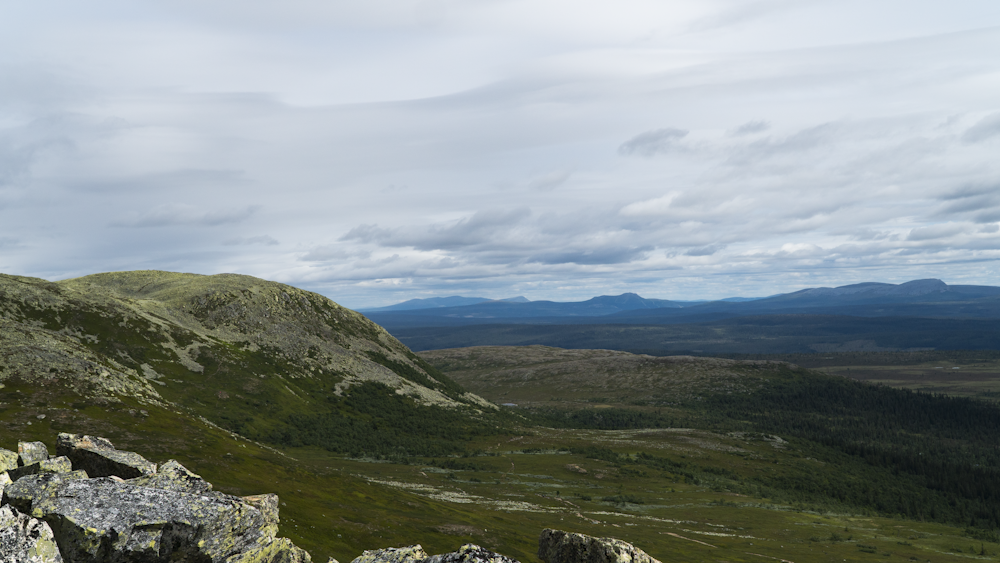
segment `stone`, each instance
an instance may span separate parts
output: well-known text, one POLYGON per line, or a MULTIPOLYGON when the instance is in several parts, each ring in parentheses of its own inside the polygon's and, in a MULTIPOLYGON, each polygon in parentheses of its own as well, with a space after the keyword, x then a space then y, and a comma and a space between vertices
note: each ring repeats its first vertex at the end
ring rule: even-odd
POLYGON ((57 437, 56 451, 56 455, 63 456, 68 456, 69 452, 75 449, 81 448, 95 450, 114 450, 115 448, 111 442, 104 438, 85 435, 66 433, 59 433, 57 437))
POLYGON ((279 516, 279 497, 275 494, 261 494, 241 497, 243 501, 259 510, 265 518, 269 526, 273 528, 272 535, 276 535, 280 521, 279 516))
POLYGON ((107 439, 82 435, 62 433, 57 437, 57 453, 68 457, 71 461, 74 469, 83 469, 93 478, 100 477, 118 476, 124 479, 129 479, 156 473, 156 465, 137 453, 118 450, 107 439))
POLYGON ((308 552, 296 546, 288 538, 277 538, 267 544, 256 546, 233 558, 227 560, 226 563, 311 563, 311 557, 308 552))
POLYGON ((282 544, 269 547, 275 541, 267 521, 260 511, 236 497, 215 492, 195 494, 141 486, 108 478, 68 479, 62 474, 38 474, 24 477, 5 488, 3 499, 16 508, 48 523, 63 556, 74 563, 198 561, 216 563, 236 561, 255 562, 292 561, 298 552, 278 549, 282 544), (245 559, 255 552, 259 558, 245 559))
POLYGON ((74 471, 69 473, 42 473, 27 477, 18 481, 21 485, 15 487, 13 483, 4 487, 2 499, 0 499, 0 505, 9 505, 25 513, 32 513, 33 498, 44 496, 49 489, 56 487, 65 481, 88 478, 86 471, 74 471))
POLYGON ((2 498, 2 494, 5 487, 13 482, 13 481, 9 475, 9 473, 5 471, 6 472, 0 473, 0 498, 2 498))
POLYGON ((397 548, 390 548, 366 551, 360 556, 352 561, 352 563, 518 563, 517 561, 483 548, 474 544, 465 544, 458 551, 438 555, 428 556, 420 545, 397 548))
POLYGON ((42 442, 18 442, 18 466, 23 466, 48 459, 49 456, 46 445, 42 442))
POLYGON ((396 548, 387 548, 375 550, 365 550, 362 555, 354 559, 351 563, 419 563, 425 560, 428 556, 421 546, 419 544, 411 546, 396 548))
POLYGON ((546 563, 661 563, 640 549, 626 542, 612 538, 597 538, 581 534, 551 529, 544 529, 540 536, 539 542, 538 557, 546 563))
POLYGON ((464 544, 457 551, 445 554, 432 556, 426 559, 423 563, 518 563, 515 559, 490 551, 475 544, 464 544))
POLYGON ((69 459, 64 456, 60 456, 40 461, 14 469, 7 471, 10 477, 14 482, 24 476, 40 473, 67 473, 72 471, 72 465, 69 459))
POLYGON ((0 511, 0 562, 9 563, 62 563, 63 560, 51 529, 47 523, 24 514, 9 506, 1 506, 0 511))
POLYGON ((18 453, 13 451, 0 448, 0 472, 9 470, 18 467, 18 453))
POLYGON ((211 491, 213 487, 211 483, 186 468, 174 459, 161 464, 156 473, 129 479, 128 482, 135 485, 192 493, 203 493, 211 491))

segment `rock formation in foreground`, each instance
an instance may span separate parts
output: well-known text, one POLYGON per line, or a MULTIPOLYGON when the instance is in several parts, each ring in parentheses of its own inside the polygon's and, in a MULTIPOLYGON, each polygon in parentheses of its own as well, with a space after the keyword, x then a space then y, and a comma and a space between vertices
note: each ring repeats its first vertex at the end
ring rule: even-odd
POLYGON ((661 563, 656 559, 651 557, 642 550, 626 542, 612 538, 596 538, 582 534, 574 533, 551 529, 544 529, 540 536, 538 555, 540 559, 546 563, 661 563))
POLYGON ((44 442, 19 443, 17 454, 0 449, 0 491, 0 561, 42 563, 194 562, 205 563, 309 563, 310 555, 285 538, 275 537, 278 529, 278 503, 275 494, 240 498, 211 490, 211 485, 172 459, 158 467, 138 454, 117 450, 107 439, 60 433, 57 448, 58 457, 50 458, 44 442))
MULTIPOLYGON (((278 537, 278 496, 271 494, 238 497, 211 490, 213 486, 172 459, 158 466, 136 453, 118 450, 105 438, 62 433, 58 436, 56 456, 51 458, 43 442, 20 442, 17 452, 0 449, 0 563, 311 563, 311 556, 287 539, 278 537)), ((538 555, 545 563, 660 563, 639 549, 619 540, 545 529, 540 536, 538 555)), ((419 545, 366 551, 351 563, 519 563, 511 558, 468 543, 455 552, 430 556, 419 545)))

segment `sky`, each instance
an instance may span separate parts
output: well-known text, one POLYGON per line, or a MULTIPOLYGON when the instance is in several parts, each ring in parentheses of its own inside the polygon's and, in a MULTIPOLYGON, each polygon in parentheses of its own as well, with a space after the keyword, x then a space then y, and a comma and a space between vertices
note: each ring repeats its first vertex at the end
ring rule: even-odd
POLYGON ((900 0, 540 0, 192 1, 41 1, 0 3, 0 273, 60 280, 99 272, 143 269, 251 275, 316 291, 350 308, 376 307, 414 298, 455 295, 569 301, 625 292, 677 300, 769 295, 811 287, 938 278, 950 284, 1000 285, 1000 2, 900 0))

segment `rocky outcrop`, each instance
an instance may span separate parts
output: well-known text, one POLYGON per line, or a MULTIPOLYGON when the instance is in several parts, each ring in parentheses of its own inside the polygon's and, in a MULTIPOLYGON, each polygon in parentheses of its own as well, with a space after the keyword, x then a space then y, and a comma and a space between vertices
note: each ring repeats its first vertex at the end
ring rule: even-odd
POLYGON ((175 460, 170 460, 160 466, 156 473, 135 478, 128 481, 135 485, 192 493, 204 493, 212 490, 212 484, 186 468, 175 460))
POLYGON ((0 448, 0 472, 6 471, 17 467, 19 457, 17 453, 13 451, 0 448))
POLYGON ((243 498, 212 491, 212 485, 173 460, 164 463, 160 469, 137 454, 117 450, 104 438, 64 434, 59 437, 58 452, 67 456, 49 459, 44 447, 18 448, 25 462, 39 457, 45 450, 45 458, 0 475, 2 495, 0 518, 0 562, 75 563, 177 562, 222 563, 310 563, 310 555, 287 539, 275 537, 278 529, 278 499, 276 495, 259 495, 243 498), (30 468, 39 468, 57 463, 63 471, 25 473, 30 468))
POLYGON ((24 466, 9 470, 8 473, 12 480, 16 480, 24 476, 42 473, 67 473, 72 471, 72 465, 69 459, 63 456, 51 458, 32 463, 24 466))
POLYGON ((46 445, 42 442, 19 442, 18 447, 18 466, 23 466, 28 465, 48 459, 49 455, 46 445))
POLYGON ((109 440, 74 434, 60 433, 57 440, 57 455, 65 456, 71 460, 74 469, 83 469, 92 477, 100 477, 117 476, 123 479, 129 479, 156 473, 156 466, 137 453, 116 450, 109 440))
POLYGON ((351 563, 518 563, 517 561, 508 557, 491 551, 474 544, 465 544, 458 551, 438 555, 428 556, 420 545, 397 548, 389 548, 366 551, 351 563))
POLYGON ((51 529, 46 523, 19 512, 8 506, 1 506, 0 511, 0 562, 21 563, 59 563, 63 561, 51 529))
POLYGON ((418 545, 396 548, 388 548, 364 551, 362 555, 354 559, 351 563, 420 563, 429 557, 419 544, 418 545))
POLYGON ((538 557, 546 563, 661 563, 656 559, 651 557, 643 551, 626 542, 612 538, 597 538, 587 535, 551 529, 544 529, 540 536, 539 541, 538 557))

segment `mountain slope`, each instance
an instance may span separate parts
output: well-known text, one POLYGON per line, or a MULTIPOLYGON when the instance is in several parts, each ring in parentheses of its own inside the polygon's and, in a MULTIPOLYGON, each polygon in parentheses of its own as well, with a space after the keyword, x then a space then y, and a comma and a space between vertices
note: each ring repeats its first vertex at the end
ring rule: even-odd
POLYGON ((373 322, 316 294, 246 276, 231 275, 203 276, 162 272, 123 272, 96 275, 56 283, 12 276, 0 276, 0 353, 4 357, 0 380, 13 378, 30 383, 66 381, 83 397, 106 400, 126 398, 145 404, 180 408, 242 435, 275 443, 305 443, 338 450, 349 447, 348 436, 362 434, 361 447, 374 452, 427 447, 448 449, 446 438, 432 442, 405 439, 416 428, 398 414, 420 419, 421 409, 435 409, 458 425, 475 424, 475 413, 494 406, 469 393, 432 368, 373 322), (384 423, 372 430, 366 421, 374 418, 384 423))

